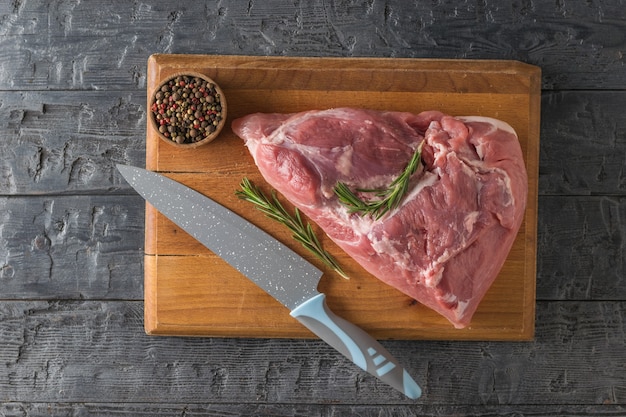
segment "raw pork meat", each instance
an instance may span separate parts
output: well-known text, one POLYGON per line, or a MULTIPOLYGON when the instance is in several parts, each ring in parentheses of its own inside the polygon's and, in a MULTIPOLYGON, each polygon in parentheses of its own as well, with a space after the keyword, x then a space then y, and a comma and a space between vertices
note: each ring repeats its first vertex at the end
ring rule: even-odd
POLYGON ((482 117, 454 117, 433 111, 418 114, 340 108, 321 111, 311 111, 293 114, 254 114, 235 120, 232 125, 234 132, 244 140, 260 171, 269 183, 322 228, 334 242, 376 277, 443 315, 457 328, 466 327, 484 295, 500 271, 521 225, 527 199, 527 176, 520 146, 514 130, 505 122, 482 117), (403 170, 423 139, 422 166, 414 175, 408 192, 398 207, 378 220, 366 215, 352 214, 339 202, 333 190, 339 180, 353 189, 386 188, 403 170))

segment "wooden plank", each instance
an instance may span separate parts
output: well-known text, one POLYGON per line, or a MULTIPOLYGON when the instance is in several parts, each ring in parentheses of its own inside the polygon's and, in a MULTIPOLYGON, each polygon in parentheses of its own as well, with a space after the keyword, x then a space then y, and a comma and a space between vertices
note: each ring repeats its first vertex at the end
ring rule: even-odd
POLYGON ((120 90, 143 89, 146 85, 145 63, 148 51, 161 52, 232 54, 291 56, 368 56, 473 59, 516 59, 544 67, 543 88, 548 89, 622 89, 626 72, 623 54, 626 42, 626 18, 623 5, 620 1, 584 2, 542 1, 506 4, 465 2, 454 4, 432 4, 428 2, 327 2, 320 0, 301 2, 269 1, 245 2, 226 0, 214 4, 163 2, 148 0, 137 3, 120 0, 112 0, 98 5, 97 12, 88 2, 65 2, 54 8, 46 1, 0 2, 0 74, 0 90, 60 90, 75 89, 120 90))
POLYGON ((47 194, 94 193, 106 194, 128 186, 116 170, 115 163, 143 164, 145 160, 145 92, 137 93, 103 91, 43 92, 5 92, 0 92, 0 182, 0 194, 36 195, 47 194))
POLYGON ((537 268, 538 273, 537 292, 542 299, 593 300, 622 298, 626 291, 626 251, 623 246, 626 241, 626 196, 595 196, 586 198, 576 197, 545 197, 541 199, 539 214, 538 233, 539 237, 538 248, 539 257, 537 268))
MULTIPOLYGON (((143 268, 144 250, 144 201, 140 196, 100 195, 36 196, 0 197, 0 299, 113 299, 138 300, 143 298, 143 273, 157 257, 146 256, 143 268)), ((626 242, 626 198, 606 196, 539 196, 538 229, 537 298, 544 301, 567 300, 614 300, 617 294, 626 294, 625 264, 620 242, 626 242)), ((193 246, 196 241, 190 240, 178 249, 190 251, 204 250, 201 245, 193 246)), ((292 239, 282 230, 275 235, 284 242, 292 239)), ((266 219, 252 211, 250 219, 261 222, 266 219)), ((324 245, 330 245, 331 241, 325 240, 324 245)), ((155 229, 147 228, 147 233, 155 229)))
POLYGON ((169 401, 164 403, 149 402, 145 403, 103 403, 99 402, 81 403, 38 403, 22 402, 6 404, 0 404, 0 415, 11 416, 46 417, 52 415, 56 417, 74 417, 78 415, 93 417, 121 416, 136 417, 165 417, 190 415, 197 417, 252 416, 293 417, 347 417, 351 416, 368 417, 413 417, 417 415, 424 417, 455 417, 465 415, 477 417, 491 417, 495 415, 567 417, 575 416, 620 417, 626 416, 626 408, 622 405, 574 405, 467 405, 396 404, 392 406, 384 405, 318 404, 299 403, 295 404, 272 403, 268 404, 225 403, 217 404, 194 401, 191 405, 169 401))
MULTIPOLYGON (((0 167, 0 195, 83 194, 131 192, 128 186, 115 169, 116 162, 141 166, 145 165, 146 91, 132 91, 64 91, 30 92, 0 91, 0 167)), ((541 107, 542 111, 539 192, 544 195, 624 195, 626 191, 626 176, 623 167, 626 156, 626 114, 622 110, 626 105, 626 91, 569 91, 547 92, 543 91, 541 107)), ((226 169, 225 163, 219 169, 226 169)))
POLYGON ((626 106, 626 98, 623 92, 611 91, 562 91, 543 95, 542 101, 542 121, 541 126, 542 138, 546 138, 541 143, 541 171, 539 188, 543 194, 554 195, 626 195, 626 114, 623 110, 626 106))
MULTIPOLYGON (((375 279, 326 239, 324 243, 342 262, 352 279, 345 282, 326 269, 319 288, 328 294, 331 308, 380 339, 481 339, 504 340, 532 338, 534 324, 536 225, 540 70, 518 62, 496 61, 444 61, 440 60, 269 58, 230 56, 153 55, 149 60, 148 97, 163 78, 186 69, 204 73, 217 81, 224 90, 228 103, 230 120, 252 112, 290 112, 315 108, 347 106, 418 112, 435 108, 456 115, 482 115, 500 118, 510 123, 519 134, 529 174, 529 202, 523 225, 505 266, 467 329, 457 331, 441 317, 375 279)), ((155 258, 145 260, 146 331, 151 334, 203 335, 258 337, 311 337, 310 333, 293 320, 285 309, 234 270, 230 269, 148 205, 146 209, 146 254, 155 258), (254 311, 264 311, 256 317, 254 311)), ((228 126, 217 140, 208 146, 191 151, 177 149, 158 139, 150 126, 147 131, 146 168, 169 173, 174 178, 211 197, 279 237, 286 244, 309 257, 277 224, 263 217, 252 207, 233 196, 243 175, 260 184, 264 183, 240 139, 235 136, 228 126)))
POLYGON ((460 407, 541 405, 550 408, 557 404, 565 408, 597 404, 626 405, 625 328, 626 302, 538 302, 536 338, 530 342, 383 341, 384 346, 399 360, 424 388, 425 396, 416 403, 359 369, 350 361, 321 340, 151 337, 142 333, 142 301, 19 301, 0 301, 0 390, 3 404, 53 402, 61 404, 114 403, 129 406, 140 403, 160 404, 203 404, 280 405, 313 404, 373 406, 438 406, 460 407))
POLYGON ((56 196, 0 197, 0 299, 62 298, 69 299, 139 299, 143 297, 142 275, 144 202, 139 196, 121 195, 96 196, 56 196))

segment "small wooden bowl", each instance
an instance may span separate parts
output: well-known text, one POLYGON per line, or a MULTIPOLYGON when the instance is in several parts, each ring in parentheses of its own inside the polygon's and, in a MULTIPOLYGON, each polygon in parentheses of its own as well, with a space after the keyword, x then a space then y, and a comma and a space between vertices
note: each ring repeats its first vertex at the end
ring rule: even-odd
POLYGON ((162 81, 152 93, 148 111, 148 117, 150 125, 161 139, 170 145, 181 148, 195 148, 213 141, 219 134, 226 123, 227 107, 225 96, 217 83, 210 78, 202 74, 194 72, 183 72, 174 75, 162 81), (176 97, 172 97, 173 82, 179 78, 185 83, 177 88, 187 88, 189 97, 182 97, 182 93, 176 97), (210 89, 209 91, 199 91, 193 92, 193 88, 187 86, 188 79, 194 88, 197 79, 205 81, 210 89), (180 143, 175 140, 176 135, 184 138, 184 142, 180 143), (213 103, 206 104, 206 100, 213 100, 213 103), (172 125, 172 114, 176 121, 172 125), (214 125, 214 130, 210 131, 210 125, 214 125), (166 85, 166 91, 161 90, 166 85), (181 116, 176 119, 176 113, 181 116), (196 93, 200 94, 196 98, 196 93))

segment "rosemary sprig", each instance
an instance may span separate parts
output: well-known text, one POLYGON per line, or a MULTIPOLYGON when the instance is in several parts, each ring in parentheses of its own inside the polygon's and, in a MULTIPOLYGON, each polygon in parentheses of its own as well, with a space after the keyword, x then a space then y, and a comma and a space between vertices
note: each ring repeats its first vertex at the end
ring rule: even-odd
POLYGON ((379 220, 384 214, 397 207, 408 190, 410 178, 417 170, 421 163, 421 154, 424 141, 422 141, 404 170, 387 188, 373 189, 357 189, 356 192, 373 194, 376 199, 368 201, 364 201, 344 183, 338 182, 333 190, 343 205, 347 207, 350 213, 359 213, 363 215, 369 215, 379 220))
POLYGON ((266 196, 257 186, 250 182, 248 178, 244 178, 240 185, 242 190, 237 190, 236 195, 241 199, 253 203, 256 207, 268 217, 286 226, 292 233, 293 238, 300 243, 323 262, 338 273, 342 278, 348 279, 347 275, 338 264, 332 255, 325 250, 316 236, 310 223, 305 226, 298 208, 295 208, 294 216, 290 214, 279 201, 275 191, 272 191, 271 198, 266 196))

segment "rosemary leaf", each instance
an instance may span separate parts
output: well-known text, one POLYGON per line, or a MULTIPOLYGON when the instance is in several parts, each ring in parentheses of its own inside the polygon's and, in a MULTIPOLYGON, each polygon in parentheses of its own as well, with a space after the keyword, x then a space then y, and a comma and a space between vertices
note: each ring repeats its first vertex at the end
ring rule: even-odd
POLYGON ((279 201, 275 191, 272 191, 271 197, 267 197, 257 186, 250 182, 248 178, 244 178, 240 184, 241 190, 237 190, 236 195, 241 199, 253 203, 256 207, 268 217, 286 226, 292 233, 292 237, 317 257, 328 266, 337 272, 343 278, 347 279, 349 278, 329 252, 324 250, 310 223, 305 226, 298 208, 295 208, 294 216, 290 214, 279 201))

